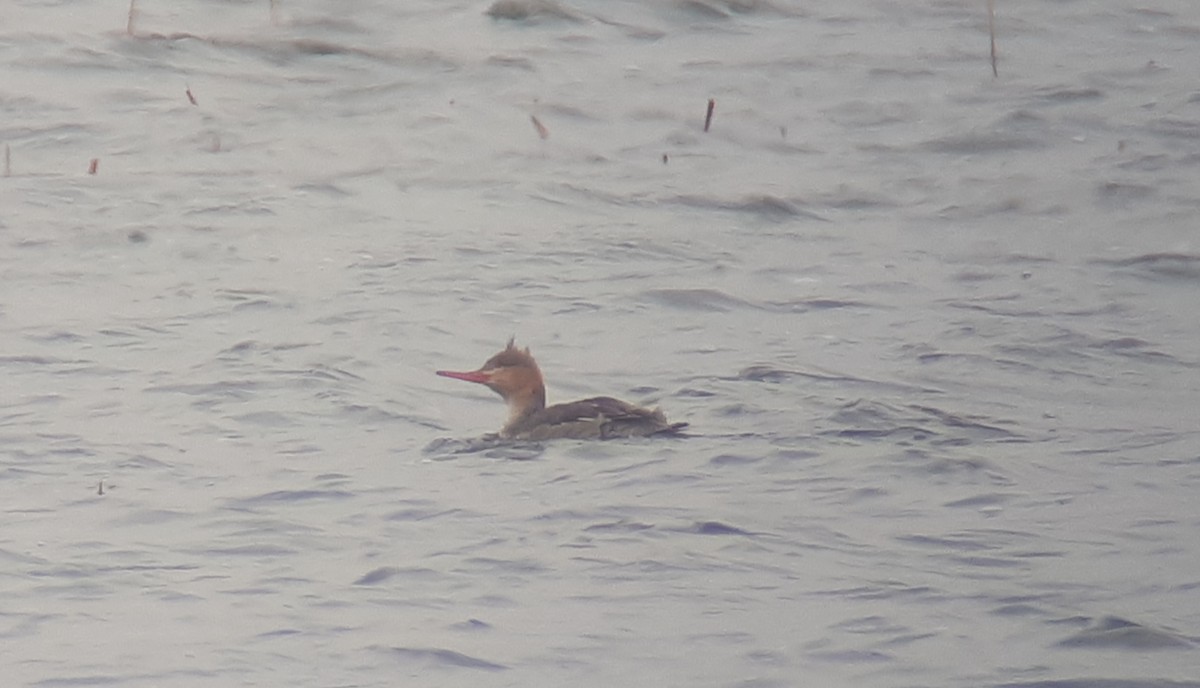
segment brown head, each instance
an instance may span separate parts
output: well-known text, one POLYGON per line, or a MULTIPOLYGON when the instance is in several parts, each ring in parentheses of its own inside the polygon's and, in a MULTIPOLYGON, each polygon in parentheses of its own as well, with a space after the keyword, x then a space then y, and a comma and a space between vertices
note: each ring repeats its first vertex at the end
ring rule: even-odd
POLYGON ((485 385, 500 395, 506 402, 509 408, 509 422, 545 408, 545 389, 542 375, 528 348, 522 349, 516 347, 514 338, 510 338, 505 349, 488 359, 478 370, 466 372, 438 370, 438 375, 485 385))

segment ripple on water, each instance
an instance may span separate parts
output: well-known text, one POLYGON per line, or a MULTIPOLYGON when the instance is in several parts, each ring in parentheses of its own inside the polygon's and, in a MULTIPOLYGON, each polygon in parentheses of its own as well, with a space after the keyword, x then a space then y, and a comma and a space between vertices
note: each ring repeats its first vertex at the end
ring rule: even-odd
POLYGON ((1191 281, 1200 281, 1200 255, 1181 253, 1148 253, 1121 259, 1093 261, 1097 264, 1111 267, 1148 279, 1160 279, 1164 278, 1191 281))
POLYGON ((830 220, 819 213, 803 208, 803 201, 787 199, 768 195, 750 196, 735 200, 717 198, 706 196, 682 195, 669 200, 689 208, 726 211, 749 214, 765 220, 785 221, 802 218, 827 222, 830 220))
POLYGON ((720 312, 735 310, 756 308, 756 306, 747 301, 731 296, 719 290, 713 289, 650 289, 642 292, 640 296, 647 301, 681 310, 720 312))
POLYGON ((1160 678, 1130 678, 1126 680, 1119 678, 1065 678, 1060 681, 1033 681, 1026 683, 997 683, 994 688, 1200 688, 1200 683, 1193 681, 1171 681, 1160 678))
POLYGON ((466 669, 487 671, 491 672, 508 670, 507 666, 444 648, 391 647, 384 650, 407 666, 419 666, 426 670, 451 669, 466 669))
POLYGON ((1076 648, 1100 648, 1135 651, 1181 649, 1195 649, 1194 642, 1176 633, 1143 625, 1114 616, 1107 616, 1096 620, 1088 627, 1056 643, 1057 647, 1076 648))
POLYGON ((396 567, 386 566, 373 569, 354 581, 353 585, 366 586, 376 585, 397 578, 407 580, 438 580, 443 576, 442 572, 422 567, 396 567))

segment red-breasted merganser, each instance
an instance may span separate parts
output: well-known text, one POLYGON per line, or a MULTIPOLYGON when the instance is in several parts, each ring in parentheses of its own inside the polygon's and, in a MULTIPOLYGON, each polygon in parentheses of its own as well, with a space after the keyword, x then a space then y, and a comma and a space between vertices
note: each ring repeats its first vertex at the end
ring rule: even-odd
POLYGON ((669 423, 660 410, 644 408, 609 397, 596 397, 547 407, 545 403, 545 387, 541 373, 528 348, 518 349, 511 338, 505 349, 491 357, 478 370, 467 372, 437 371, 437 375, 483 384, 499 394, 509 406, 509 418, 499 434, 503 439, 538 440, 561 438, 584 439, 601 439, 678 434, 688 423, 669 423))

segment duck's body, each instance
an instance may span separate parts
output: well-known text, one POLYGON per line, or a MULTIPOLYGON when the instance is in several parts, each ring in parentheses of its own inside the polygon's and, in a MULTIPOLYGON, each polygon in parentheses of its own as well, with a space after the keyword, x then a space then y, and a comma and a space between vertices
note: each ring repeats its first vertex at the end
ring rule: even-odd
POLYGON ((500 438, 522 440, 541 440, 561 438, 584 439, 603 439, 678 434, 688 423, 670 423, 658 409, 649 409, 608 397, 597 397, 549 406, 545 406, 545 386, 540 370, 528 349, 518 349, 511 338, 506 348, 492 357, 478 370, 469 372, 437 371, 438 375, 484 384, 501 396, 509 406, 509 419, 499 433, 500 438))

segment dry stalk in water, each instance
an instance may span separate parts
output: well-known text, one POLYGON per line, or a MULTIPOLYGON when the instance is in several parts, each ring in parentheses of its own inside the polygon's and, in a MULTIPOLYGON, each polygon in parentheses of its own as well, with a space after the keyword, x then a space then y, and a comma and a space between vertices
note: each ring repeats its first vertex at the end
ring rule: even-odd
POLYGON ((715 99, 710 98, 708 101, 703 131, 708 133, 714 113, 715 103, 715 99))
POLYGON ((987 0, 988 18, 988 23, 990 39, 990 48, 991 64, 994 78, 998 77, 997 58, 997 51, 995 31, 995 13, 994 0, 987 0))
POLYGON ((536 116, 531 115, 531 121, 539 136, 542 140, 546 140, 550 136, 548 129, 540 122, 536 116))

